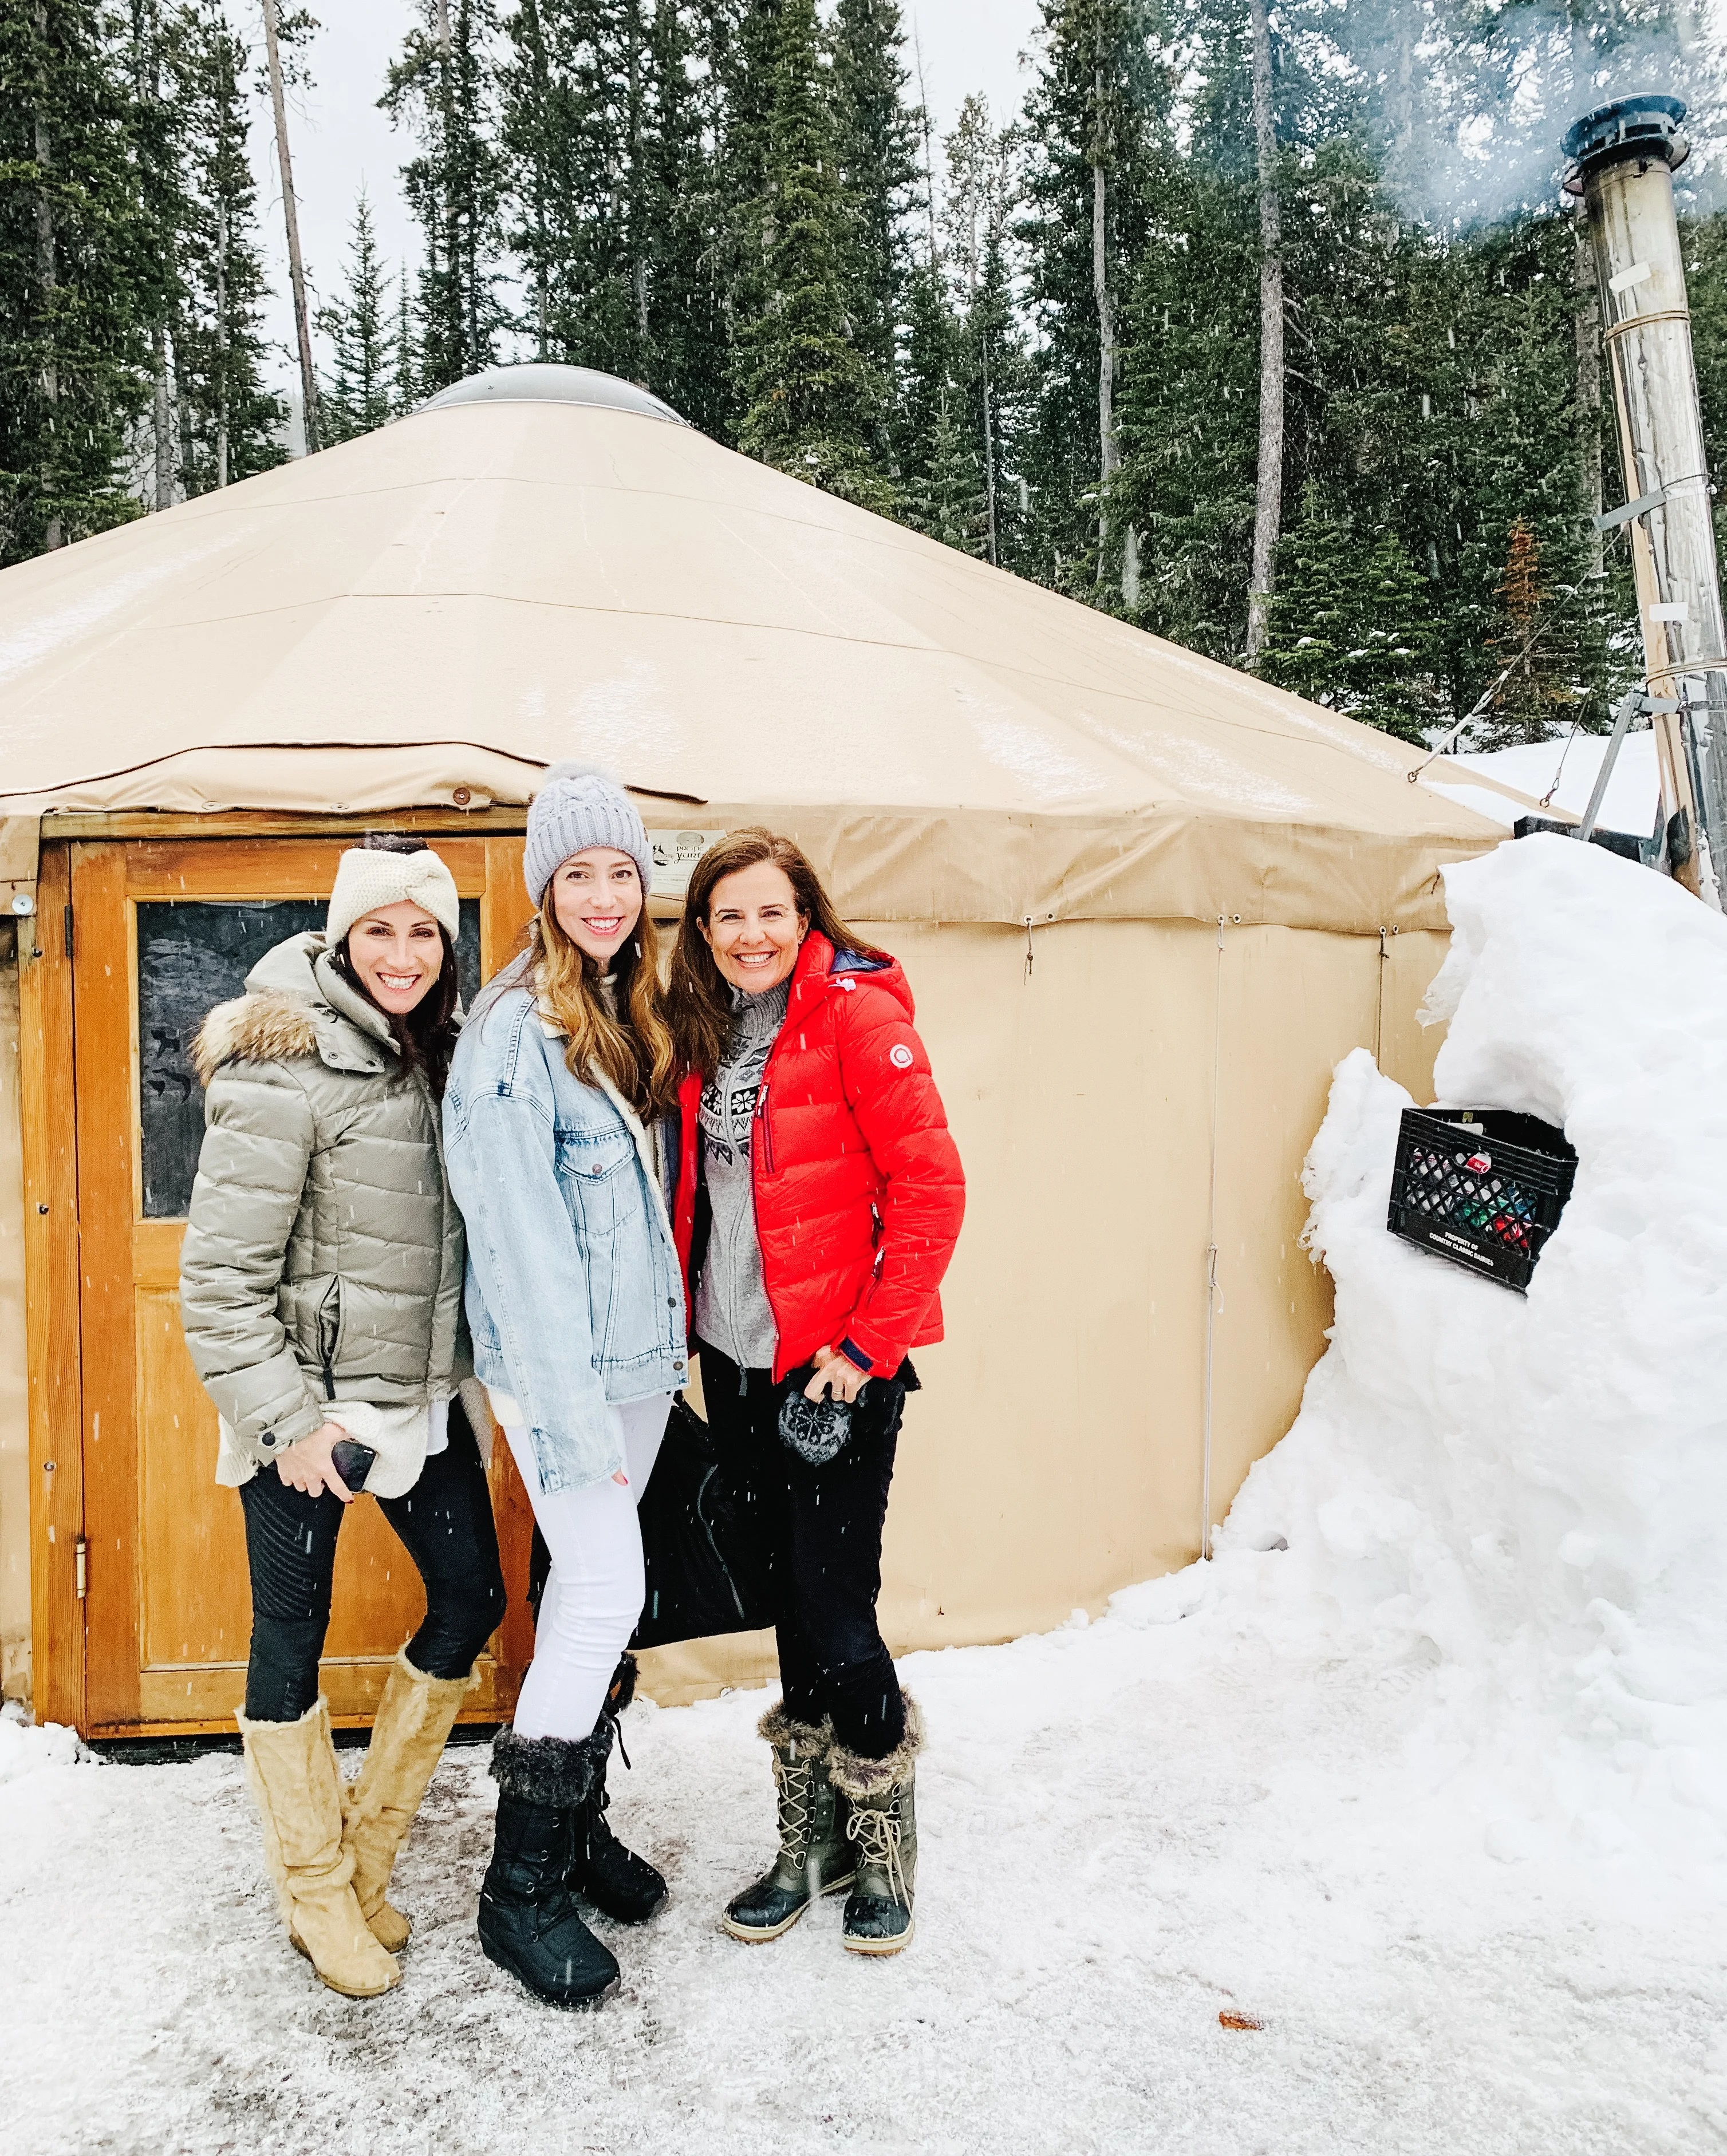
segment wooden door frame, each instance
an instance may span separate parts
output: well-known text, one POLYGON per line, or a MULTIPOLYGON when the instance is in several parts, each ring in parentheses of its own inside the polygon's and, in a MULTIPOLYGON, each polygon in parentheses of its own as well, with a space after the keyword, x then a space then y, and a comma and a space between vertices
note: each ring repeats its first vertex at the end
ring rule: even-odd
MULTIPOLYGON (((87 1715, 86 1566, 81 1282, 85 1263, 79 1209, 75 914, 72 906, 72 848, 76 842, 126 842, 147 859, 149 840, 233 842, 235 896, 269 897, 273 878, 257 874, 286 856, 282 840, 333 841, 383 827, 484 843, 485 874, 481 909, 482 969, 489 975, 508 955, 530 911, 519 878, 524 812, 492 810, 465 816, 459 811, 414 811, 362 818, 248 814, 175 816, 131 813, 44 819, 34 914, 20 923, 20 1099, 23 1170, 33 1705, 38 1717, 100 1735, 87 1715)), ((531 1620, 515 1598, 505 1626, 510 1662, 523 1666, 531 1654, 531 1620)), ((128 1726, 113 1733, 200 1733, 229 1725, 200 1722, 128 1726)), ((135 1040, 126 1059, 126 1083, 136 1091, 135 1040)), ((531 1523, 525 1496, 517 1490, 512 1507, 531 1523)))
POLYGON ((37 1719, 85 1726, 85 1648, 83 1617, 84 1525, 79 1235, 69 916, 69 848, 64 843, 42 846, 34 914, 20 922, 20 1104, 23 1168, 28 1413, 30 1504, 33 1703, 37 1719))

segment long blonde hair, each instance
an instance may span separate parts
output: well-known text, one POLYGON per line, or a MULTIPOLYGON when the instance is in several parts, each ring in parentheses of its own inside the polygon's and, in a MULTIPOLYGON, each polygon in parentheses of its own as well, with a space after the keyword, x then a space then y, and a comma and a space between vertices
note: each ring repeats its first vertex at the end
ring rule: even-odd
POLYGON ((644 1121, 664 1112, 676 1098, 676 1059, 661 979, 659 931, 645 904, 632 935, 613 962, 619 1016, 614 1016, 600 988, 600 967, 565 932, 556 918, 553 881, 548 881, 528 933, 527 949, 492 983, 486 1003, 507 987, 520 985, 537 995, 567 1037, 566 1066, 578 1078, 601 1072, 644 1121))

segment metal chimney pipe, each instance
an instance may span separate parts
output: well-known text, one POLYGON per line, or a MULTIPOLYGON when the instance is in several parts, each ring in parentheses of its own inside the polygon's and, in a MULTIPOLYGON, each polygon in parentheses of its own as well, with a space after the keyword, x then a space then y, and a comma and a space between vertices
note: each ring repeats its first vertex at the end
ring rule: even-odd
POLYGON ((1678 98, 1652 94, 1621 99, 1588 115, 1568 130, 1563 146, 1573 163, 1565 184, 1586 204, 1596 262, 1604 333, 1616 393, 1622 464, 1631 501, 1601 523, 1629 523, 1649 692, 1678 708, 1654 713, 1669 870, 1679 881, 1720 911, 1727 878, 1727 649, 1683 270, 1673 198, 1672 173, 1689 153, 1679 128, 1687 108, 1678 98))

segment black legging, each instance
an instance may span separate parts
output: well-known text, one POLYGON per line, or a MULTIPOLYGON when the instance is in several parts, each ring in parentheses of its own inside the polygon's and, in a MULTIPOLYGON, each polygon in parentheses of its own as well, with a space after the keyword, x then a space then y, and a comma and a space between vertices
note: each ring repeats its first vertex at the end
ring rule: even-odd
MULTIPOLYGON (((326 1490, 312 1497, 283 1483, 273 1466, 265 1466, 241 1489, 254 1610, 244 1712, 249 1720, 288 1722, 302 1717, 319 1696, 319 1663, 330 1617, 337 1539, 347 1507, 326 1490)), ((464 1678, 506 1612, 506 1602, 486 1476, 460 1402, 451 1400, 447 1449, 428 1458, 419 1481, 405 1496, 377 1501, 419 1571, 427 1596, 427 1614, 406 1649, 414 1667, 434 1678, 464 1678)))
POLYGON ((782 1691, 788 1714, 816 1726, 830 1719, 840 1743, 865 1758, 884 1758, 902 1741, 904 1718, 900 1686, 876 1621, 881 1538, 905 1397, 917 1382, 908 1362, 892 1377, 867 1381, 854 1411, 852 1436, 835 1460, 814 1466, 789 1451, 778 1435, 779 1404, 789 1384, 809 1383, 808 1367, 776 1383, 770 1371, 743 1369, 705 1342, 698 1342, 704 1404, 716 1453, 742 1492, 770 1556, 782 1691))

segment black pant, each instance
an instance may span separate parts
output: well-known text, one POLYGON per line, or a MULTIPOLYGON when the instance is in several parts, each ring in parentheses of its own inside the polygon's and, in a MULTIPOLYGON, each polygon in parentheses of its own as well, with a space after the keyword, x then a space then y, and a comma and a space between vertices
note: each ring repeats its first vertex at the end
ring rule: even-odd
MULTIPOLYGON (((319 1696, 319 1663, 330 1617, 337 1538, 347 1507, 326 1489, 314 1497, 284 1484, 273 1466, 266 1465, 241 1489, 254 1611, 244 1711, 249 1720, 285 1722, 302 1717, 319 1696)), ((405 1496, 376 1501, 419 1569, 428 1597, 426 1615, 406 1649, 414 1668, 439 1679, 465 1677, 507 1606, 487 1481, 475 1441, 459 1401, 451 1400, 447 1449, 428 1458, 419 1480, 405 1496)))
POLYGON ((722 1467, 744 1493, 769 1555, 783 1694, 789 1715, 815 1725, 830 1717, 840 1744, 864 1757, 883 1758, 897 1746, 904 1734, 903 1708, 896 1672, 876 1623, 881 1537, 906 1393, 917 1382, 908 1363, 892 1378, 870 1378, 854 1409, 852 1435, 837 1457, 813 1466, 787 1449, 777 1432, 780 1403, 790 1383, 808 1382, 808 1369, 775 1383, 769 1371, 743 1369, 707 1343, 697 1342, 707 1420, 722 1467))

